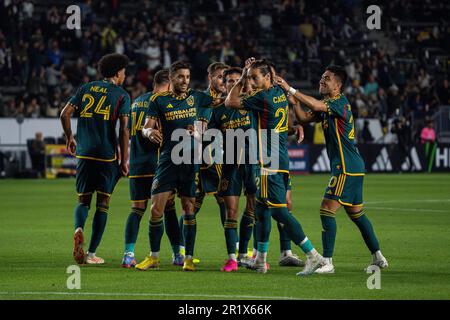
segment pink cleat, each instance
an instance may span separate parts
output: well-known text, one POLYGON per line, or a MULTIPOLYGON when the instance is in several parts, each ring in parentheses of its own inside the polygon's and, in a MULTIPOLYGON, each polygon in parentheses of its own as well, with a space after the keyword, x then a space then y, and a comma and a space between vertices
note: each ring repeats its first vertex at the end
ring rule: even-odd
POLYGON ((225 264, 221 269, 222 272, 227 272, 238 271, 238 264, 236 260, 228 259, 230 260, 226 260, 225 264))

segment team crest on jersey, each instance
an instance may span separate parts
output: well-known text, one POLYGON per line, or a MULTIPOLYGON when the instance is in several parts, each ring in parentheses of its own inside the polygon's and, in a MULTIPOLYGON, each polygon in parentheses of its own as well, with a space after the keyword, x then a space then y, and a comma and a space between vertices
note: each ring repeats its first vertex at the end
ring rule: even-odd
POLYGON ((192 95, 188 97, 186 101, 187 101, 187 103, 191 108, 194 104, 194 98, 192 95))
POLYGON ((247 114, 247 110, 239 109, 240 114, 244 116, 245 115, 247 114))

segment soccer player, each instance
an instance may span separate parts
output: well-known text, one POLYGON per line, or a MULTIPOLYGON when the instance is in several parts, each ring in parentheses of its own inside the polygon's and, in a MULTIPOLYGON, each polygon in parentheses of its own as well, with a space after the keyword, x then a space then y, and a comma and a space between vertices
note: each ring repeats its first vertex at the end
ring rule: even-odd
MULTIPOLYGON (((219 196, 217 192, 222 169, 222 165, 212 163, 208 164, 204 161, 201 162, 199 174, 199 183, 197 189, 195 203, 195 215, 200 211, 205 195, 214 195, 218 204, 222 226, 225 222, 226 208, 223 198, 219 196)), ((230 67, 220 62, 214 62, 207 67, 209 85, 205 93, 214 98, 219 98, 227 93, 223 80, 223 72, 230 67)), ((199 108, 197 116, 198 120, 202 122, 204 131, 206 129, 211 118, 213 108, 199 108)), ((204 150, 208 148, 209 144, 210 143, 202 142, 202 155, 204 150)), ((183 215, 180 218, 180 229, 183 230, 183 215)))
POLYGON ((100 81, 95 81, 82 85, 61 112, 62 127, 67 138, 67 148, 70 154, 78 157, 76 180, 76 190, 78 194, 78 204, 75 209, 75 227, 73 257, 78 264, 103 264, 104 260, 95 254, 101 240, 106 224, 110 197, 119 178, 128 175, 128 149, 129 141, 128 118, 130 110, 130 98, 127 92, 120 87, 125 79, 125 69, 128 63, 128 59, 125 55, 117 54, 109 54, 102 57, 99 62, 99 71, 104 78, 100 81), (91 241, 86 255, 83 250, 84 236, 84 228, 91 202, 93 192, 97 192, 96 209, 93 220, 91 241), (70 117, 76 111, 79 115, 77 126, 77 139, 75 139, 71 129, 70 117), (117 119, 120 123, 119 136, 120 156, 118 156, 117 139, 115 130, 117 119))
POLYGON ((296 244, 305 252, 307 259, 304 270, 298 275, 310 275, 323 264, 323 258, 314 248, 311 242, 305 235, 299 222, 288 211, 286 201, 286 193, 288 185, 289 171, 289 160, 287 151, 288 109, 287 99, 281 87, 273 85, 272 74, 270 64, 263 60, 257 60, 251 58, 246 61, 244 70, 240 79, 232 88, 225 101, 225 105, 230 108, 252 110, 257 119, 258 135, 258 155, 259 165, 255 174, 258 188, 257 193, 256 215, 257 219, 258 251, 254 266, 257 272, 267 273, 267 265, 266 261, 271 227, 271 216, 283 224, 290 238, 296 244), (255 91, 250 96, 243 98, 240 95, 245 76, 255 91), (265 163, 263 153, 272 158, 278 158, 279 164, 277 169, 270 169, 269 164, 265 163), (275 155, 271 154, 272 139, 274 139, 274 144, 278 144, 278 150, 273 150, 275 155), (262 134, 266 134, 266 143, 263 142, 262 134))
MULTIPOLYGON (((198 177, 197 167, 194 163, 193 150, 194 146, 195 124, 198 109, 218 104, 212 97, 202 92, 189 89, 190 77, 190 65, 178 60, 171 65, 169 75, 171 88, 169 92, 153 95, 149 106, 148 115, 149 119, 144 126, 143 135, 147 137, 153 142, 161 143, 160 156, 152 187, 151 223, 155 225, 160 223, 167 201, 176 189, 181 199, 181 203, 184 214, 184 220, 185 258, 183 266, 183 271, 196 271, 193 259, 196 231, 196 223, 194 211, 196 184, 198 177), (189 155, 182 154, 183 158, 188 157, 190 161, 185 161, 180 164, 175 164, 171 156, 173 149, 183 142, 173 141, 172 133, 178 129, 183 129, 188 143, 184 150, 189 149, 189 155), (153 129, 157 121, 160 121, 160 131, 153 129)), ((159 266, 159 247, 154 250, 152 245, 152 252, 144 261, 136 266, 140 269, 154 268, 159 266)), ((162 234, 162 229, 158 234, 160 240, 162 234)), ((156 236, 150 240, 158 240, 156 236)))
POLYGON ((322 224, 322 232, 323 252, 326 262, 320 269, 316 270, 317 273, 333 273, 335 270, 332 259, 336 235, 336 228, 335 213, 342 205, 349 216, 359 229, 368 248, 373 256, 371 264, 385 269, 388 265, 386 258, 382 255, 378 241, 370 221, 363 211, 363 184, 365 165, 355 143, 354 121, 350 104, 347 99, 342 93, 347 77, 345 70, 341 66, 328 66, 320 79, 319 92, 324 100, 318 100, 312 97, 308 96, 293 88, 282 78, 277 78, 276 82, 285 90, 313 112, 305 112, 298 105, 295 109, 298 120, 303 123, 321 121, 325 136, 327 152, 329 157, 332 176, 324 194, 321 206, 320 213, 322 224))
MULTIPOLYGON (((130 170, 129 177, 130 197, 132 204, 131 212, 128 217, 125 229, 125 252, 122 261, 122 267, 129 268, 136 266, 136 262, 134 254, 135 245, 138 235, 140 222, 144 214, 147 207, 148 201, 151 197, 151 187, 159 156, 159 145, 151 142, 142 136, 142 132, 146 119, 150 102, 151 96, 169 91, 169 74, 168 70, 160 70, 154 75, 153 88, 153 92, 146 93, 136 98, 131 107, 131 115, 129 123, 129 127, 131 136, 130 155, 130 170)), ((183 258, 179 251, 180 241, 180 233, 176 213, 174 200, 172 196, 167 203, 164 216, 167 233, 173 249, 173 265, 183 265, 183 258)), ((150 222, 149 229, 149 237, 158 234, 152 230, 162 228, 162 222, 156 225, 150 222)), ((156 240, 151 242, 155 244, 156 240)))

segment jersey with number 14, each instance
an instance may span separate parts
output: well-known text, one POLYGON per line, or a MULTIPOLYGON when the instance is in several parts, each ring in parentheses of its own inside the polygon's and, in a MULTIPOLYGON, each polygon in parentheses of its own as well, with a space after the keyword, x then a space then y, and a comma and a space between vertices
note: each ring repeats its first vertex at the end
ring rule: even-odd
POLYGON ((159 145, 152 143, 149 139, 142 137, 142 132, 147 116, 150 103, 150 99, 153 94, 151 91, 136 98, 131 106, 131 115, 129 119, 130 138, 130 172, 129 177, 134 178, 150 176, 154 174, 157 166, 159 154, 159 145))
POLYGON ((354 127, 354 121, 350 105, 346 97, 342 94, 332 99, 323 100, 329 111, 322 113, 322 125, 325 137, 327 151, 330 162, 331 169, 333 173, 342 173, 350 175, 364 175, 365 169, 364 162, 356 146, 354 138, 355 134, 354 127))
POLYGON ((115 129, 117 120, 120 116, 129 116, 130 108, 130 98, 127 92, 120 87, 108 81, 105 80, 101 81, 94 81, 83 85, 78 89, 76 93, 68 102, 74 106, 79 114, 77 125, 76 142, 77 142, 76 153, 78 158, 109 162, 113 161, 117 159, 117 138, 115 129))

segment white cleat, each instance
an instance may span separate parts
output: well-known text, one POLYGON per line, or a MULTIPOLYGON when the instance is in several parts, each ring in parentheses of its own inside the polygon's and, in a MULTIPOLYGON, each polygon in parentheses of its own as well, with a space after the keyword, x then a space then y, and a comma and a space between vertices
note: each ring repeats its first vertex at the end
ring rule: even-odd
POLYGON ((316 270, 325 264, 325 259, 319 254, 317 253, 311 257, 307 257, 307 258, 304 269, 300 272, 296 274, 299 276, 305 276, 313 274, 316 270))
POLYGON ((301 267, 305 266, 305 264, 298 256, 294 254, 289 254, 291 255, 281 255, 280 258, 279 262, 279 266, 294 266, 301 267))
POLYGON ((86 264, 103 264, 105 263, 104 259, 101 258, 96 256, 95 253, 88 253, 86 259, 86 264))
POLYGON ((315 273, 320 274, 330 274, 335 272, 335 270, 334 266, 332 262, 332 258, 324 258, 325 262, 325 264, 316 270, 315 273))
POLYGON ((388 262, 386 258, 382 255, 381 251, 378 250, 378 251, 373 254, 372 255, 372 262, 365 270, 367 273, 367 269, 371 266, 377 266, 381 269, 387 268, 388 266, 388 262))

